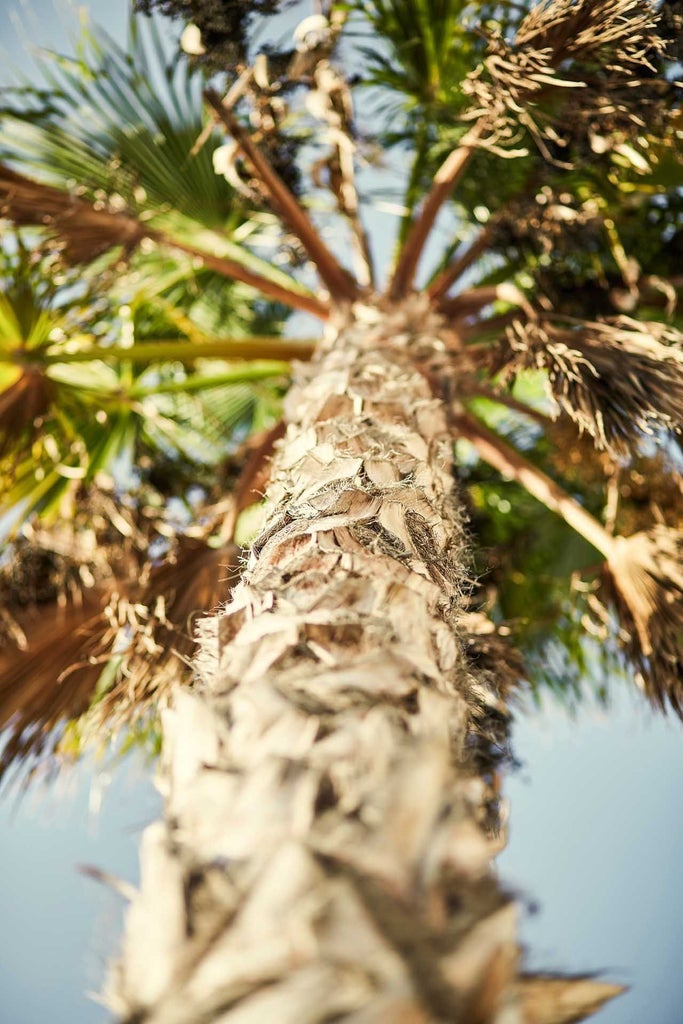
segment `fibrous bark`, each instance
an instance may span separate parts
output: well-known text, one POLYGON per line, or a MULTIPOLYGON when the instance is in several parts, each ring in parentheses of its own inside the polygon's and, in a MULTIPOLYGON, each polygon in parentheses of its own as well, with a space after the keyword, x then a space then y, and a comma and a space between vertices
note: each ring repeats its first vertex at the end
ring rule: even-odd
POLYGON ((229 604, 204 626, 197 691, 180 693, 165 718, 162 781, 166 799, 165 821, 148 828, 143 843, 141 893, 130 909, 122 958, 112 974, 110 999, 122 1019, 160 1024, 294 1024, 465 1021, 469 1023, 522 1020, 514 985, 517 972, 515 909, 491 871, 490 862, 501 841, 488 745, 504 731, 504 710, 487 673, 467 659, 467 535, 454 478, 443 386, 443 350, 423 305, 388 313, 363 309, 328 335, 313 363, 301 368, 286 405, 287 433, 274 460, 264 526, 229 604))

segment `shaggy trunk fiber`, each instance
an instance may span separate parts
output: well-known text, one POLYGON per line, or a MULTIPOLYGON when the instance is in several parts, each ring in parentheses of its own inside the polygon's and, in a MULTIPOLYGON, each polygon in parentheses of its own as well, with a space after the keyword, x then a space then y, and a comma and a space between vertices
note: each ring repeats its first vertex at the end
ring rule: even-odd
POLYGON ((289 427, 272 466, 267 521, 228 605, 207 623, 199 664, 201 683, 193 692, 181 692, 164 721, 165 748, 161 778, 166 800, 165 821, 148 828, 143 841, 141 892, 129 910, 123 954, 111 977, 111 1003, 124 1020, 160 1024, 323 1024, 397 1024, 513 1022, 523 1017, 516 991, 515 910, 492 875, 489 862, 499 846, 495 794, 483 764, 496 704, 487 673, 475 670, 465 656, 466 535, 452 471, 452 445, 437 382, 445 378, 425 310, 380 316, 371 310, 327 339, 314 363, 302 368, 285 407, 289 427))

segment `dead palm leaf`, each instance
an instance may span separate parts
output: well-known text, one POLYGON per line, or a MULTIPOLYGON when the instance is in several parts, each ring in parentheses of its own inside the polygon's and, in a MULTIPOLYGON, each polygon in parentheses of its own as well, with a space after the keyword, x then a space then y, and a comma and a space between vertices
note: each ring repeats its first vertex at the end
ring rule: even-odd
POLYGON ((661 323, 643 322, 621 317, 611 321, 575 322, 566 327, 544 321, 515 322, 508 330, 509 351, 503 357, 507 373, 527 367, 547 370, 551 395, 582 431, 589 433, 599 448, 607 449, 618 455, 628 455, 639 433, 651 435, 660 430, 680 431, 683 421, 683 352, 680 332, 661 323))
POLYGON ((220 601, 227 599, 229 589, 239 573, 239 550, 233 543, 214 548, 199 539, 185 537, 180 540, 172 557, 152 569, 147 580, 139 591, 114 592, 103 615, 113 634, 103 636, 110 655, 118 647, 121 659, 113 683, 93 710, 96 720, 110 730, 129 725, 169 696, 172 687, 193 675, 191 660, 196 645, 194 631, 197 618, 214 610, 220 601))
POLYGON ((209 613, 226 594, 238 570, 239 550, 233 544, 211 549, 202 539, 182 538, 172 557, 152 570, 142 587, 136 576, 110 580, 108 586, 80 592, 67 600, 45 602, 3 612, 1 623, 8 641, 0 651, 0 729, 7 733, 0 764, 0 775, 11 765, 59 746, 60 734, 53 732, 59 724, 86 714, 86 721, 103 728, 104 735, 133 723, 151 710, 175 685, 192 675, 190 660, 195 646, 194 623, 198 615, 209 613))
POLYGON ((0 730, 6 730, 6 739, 0 760, 0 775, 12 764, 38 754, 55 743, 51 733, 60 722, 76 717, 87 709, 104 666, 103 661, 89 655, 102 642, 103 609, 107 599, 106 591, 97 590, 84 594, 78 602, 44 604, 21 613, 13 612, 13 624, 29 639, 25 651, 6 644, 0 652, 0 730))
POLYGON ((654 69, 650 61, 664 49, 657 32, 658 17, 654 4, 643 0, 543 0, 523 19, 512 44, 499 34, 490 38, 489 55, 464 83, 464 90, 471 96, 475 107, 468 116, 472 118, 488 117, 492 128, 492 141, 507 143, 519 140, 518 129, 520 125, 529 131, 544 155, 552 159, 547 143, 562 144, 562 136, 570 121, 581 121, 585 127, 598 122, 611 129, 643 125, 641 106, 646 98, 631 87, 654 69), (572 91, 572 105, 563 115, 563 122, 539 106, 539 101, 558 90, 572 91), (609 80, 609 96, 601 86, 606 75, 609 80))
MULTIPOLYGON (((191 679, 195 620, 217 607, 239 575, 241 551, 230 539, 237 514, 254 500, 268 472, 267 460, 283 428, 281 423, 249 440, 244 447, 245 463, 221 529, 224 543, 210 547, 205 536, 179 536, 164 560, 139 574, 139 555, 145 555, 148 542, 147 531, 135 529, 133 514, 117 521, 124 537, 132 538, 131 550, 108 525, 111 510, 102 496, 89 496, 90 514, 101 519, 100 533, 86 531, 85 539, 69 524, 59 541, 59 531, 36 533, 29 529, 30 539, 18 540, 0 578, 3 590, 0 618, 0 726, 8 734, 0 763, 0 776, 11 764, 59 747, 62 733, 55 731, 58 724, 80 717, 79 734, 101 739, 154 713, 176 684, 191 679)), ((215 528, 215 513, 205 529, 215 528)))
POLYGON ((626 537, 613 539, 613 551, 608 558, 603 576, 604 593, 618 613, 620 643, 637 671, 637 677, 645 693, 656 706, 663 710, 669 705, 683 719, 683 531, 660 526, 626 537))
POLYGON ((516 41, 518 46, 532 48, 537 51, 548 51, 548 61, 557 64, 577 56, 583 58, 605 56, 641 67, 643 60, 642 46, 652 33, 656 23, 654 5, 641 0, 553 0, 541 0, 522 21, 517 32, 516 41))
POLYGON ((97 207, 74 193, 61 190, 49 185, 36 182, 12 170, 4 165, 0 165, 0 215, 20 226, 36 225, 43 226, 58 239, 65 260, 72 264, 88 262, 117 245, 130 249, 150 233, 137 219, 121 212, 110 209, 103 203, 97 207))

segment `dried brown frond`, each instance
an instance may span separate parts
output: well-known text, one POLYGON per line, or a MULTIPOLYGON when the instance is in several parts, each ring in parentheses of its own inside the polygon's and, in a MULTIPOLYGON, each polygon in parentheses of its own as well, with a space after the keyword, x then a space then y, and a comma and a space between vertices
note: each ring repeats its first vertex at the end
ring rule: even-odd
POLYGON ((653 704, 664 711, 669 706, 683 719, 683 531, 660 526, 624 538, 614 538, 613 552, 608 559, 604 573, 603 592, 618 613, 620 643, 636 669, 638 681, 653 704))
POLYGON ((683 421, 683 353, 680 333, 664 324, 620 317, 609 321, 567 322, 564 327, 546 320, 516 321, 507 331, 509 349, 503 358, 507 374, 526 368, 547 369, 552 397, 577 425, 592 436, 597 446, 619 455, 629 454, 639 433, 651 435, 660 430, 680 431, 683 421))
POLYGON ((488 145, 507 145, 519 141, 518 126, 528 129, 545 157, 558 161, 548 147, 562 146, 562 137, 572 121, 580 121, 586 129, 599 124, 610 130, 643 124, 643 106, 653 101, 651 95, 643 96, 632 88, 641 78, 653 76, 653 58, 663 51, 664 43, 657 33, 658 16, 654 5, 647 0, 544 0, 522 21, 513 44, 498 34, 490 38, 489 55, 480 67, 469 76, 464 87, 475 103, 470 118, 488 116, 491 128, 488 145), (562 117, 540 109, 539 102, 556 89, 571 93, 570 103, 563 106, 562 117))
POLYGON ((0 216, 8 219, 18 226, 40 226, 52 234, 64 260, 72 264, 88 262, 116 246, 122 245, 129 252, 145 237, 183 252, 225 277, 245 283, 271 299, 326 319, 330 313, 326 303, 309 293, 301 290, 293 279, 291 288, 275 282, 233 260, 207 252, 155 230, 145 223, 127 214, 98 203, 93 204, 73 193, 34 181, 0 164, 0 216))
POLYGON ((6 550, 0 569, 0 728, 5 734, 0 771, 45 752, 62 751, 62 723, 78 718, 79 746, 92 738, 97 742, 153 714, 173 686, 191 678, 195 619, 215 608, 239 576, 240 550, 230 542, 235 514, 253 500, 252 490, 263 486, 267 460, 282 429, 279 424, 245 445, 244 466, 226 513, 224 504, 207 513, 201 534, 175 536, 163 561, 151 566, 148 551, 151 538, 170 534, 152 506, 116 506, 102 489, 82 494, 74 518, 57 522, 49 530, 27 524, 22 533, 6 550), (207 540, 220 523, 224 544, 211 548, 207 540))
POLYGON ((537 51, 549 51, 550 60, 556 65, 577 56, 582 59, 607 57, 624 65, 632 65, 636 68, 642 68, 644 48, 652 45, 651 36, 656 25, 655 6, 647 0, 542 0, 522 21, 517 32, 516 42, 519 47, 530 47, 537 51))
POLYGON ((105 621, 101 612, 107 599, 106 593, 95 589, 65 604, 53 603, 12 614, 11 623, 27 640, 25 651, 6 643, 0 651, 0 729, 7 732, 0 762, 0 775, 11 765, 54 746, 52 731, 60 722, 76 717, 87 709, 104 666, 101 660, 90 660, 89 653, 99 646, 105 621))
POLYGON ((35 225, 44 227, 57 238, 64 258, 68 262, 74 264, 90 261, 118 244, 131 249, 150 232, 138 220, 124 213, 112 210, 103 204, 95 205, 81 198, 73 192, 68 192, 34 181, 0 164, 0 216, 8 219, 19 226, 35 225))
POLYGON ((15 760, 22 760, 55 743, 48 737, 59 722, 79 715, 87 707, 108 657, 102 657, 102 635, 108 625, 102 614, 118 571, 135 578, 135 558, 125 535, 131 527, 125 509, 117 517, 124 535, 101 516, 107 505, 106 495, 87 502, 89 524, 84 524, 84 509, 80 509, 75 522, 58 522, 50 531, 26 525, 21 536, 5 548, 0 574, 0 730, 6 730, 0 774, 15 760))
POLYGON ((86 590, 80 583, 77 564, 55 564, 50 552, 30 550, 33 558, 14 565, 11 588, 6 579, 0 613, 0 729, 8 730, 0 766, 0 775, 9 765, 58 746, 60 735, 52 732, 59 723, 86 714, 82 730, 100 736, 135 722, 167 696, 171 686, 191 676, 190 661, 195 644, 193 630, 195 618, 212 610, 228 590, 238 571, 238 549, 233 545, 210 549, 203 540, 185 537, 178 542, 169 558, 140 579, 132 562, 127 574, 86 590), (102 694, 92 702, 108 671, 111 675, 102 694))
POLYGON ((225 600, 239 573, 239 550, 233 543, 217 548, 208 547, 203 539, 182 537, 168 560, 151 569, 141 588, 115 591, 104 611, 102 638, 98 649, 109 657, 118 649, 121 660, 111 687, 93 710, 92 717, 110 729, 128 725, 168 697, 171 687, 192 676, 191 659, 195 647, 194 628, 197 618, 212 611, 221 600, 225 600))

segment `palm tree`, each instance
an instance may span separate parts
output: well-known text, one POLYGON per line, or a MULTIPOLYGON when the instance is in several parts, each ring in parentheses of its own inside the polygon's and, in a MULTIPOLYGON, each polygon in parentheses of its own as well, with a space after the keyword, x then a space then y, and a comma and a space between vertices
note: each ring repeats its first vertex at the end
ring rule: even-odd
MULTIPOLYGON (((507 735, 507 696, 524 672, 506 638, 519 623, 505 617, 512 606, 562 605, 564 635, 576 651, 576 625, 588 625, 606 650, 627 660, 650 701, 681 714, 682 538, 677 517, 676 440, 683 403, 683 368, 674 257, 680 242, 678 88, 671 80, 682 25, 678 5, 622 0, 467 5, 461 0, 360 0, 327 8, 298 25, 295 51, 256 50, 250 33, 275 4, 189 4, 195 26, 185 36, 201 64, 228 70, 229 88, 204 91, 210 117, 185 150, 201 156, 222 128, 230 141, 213 155, 239 196, 298 253, 302 276, 318 273, 317 290, 238 253, 208 212, 169 209, 117 159, 64 187, 74 170, 59 164, 69 119, 58 104, 21 118, 0 181, 4 214, 16 224, 46 229, 68 264, 124 257, 127 270, 162 252, 178 253, 325 323, 322 338, 295 351, 259 336, 240 343, 249 357, 282 354, 293 380, 281 410, 286 433, 259 438, 219 537, 226 544, 264 456, 271 454, 261 522, 228 605, 201 620, 196 686, 177 689, 162 717, 165 820, 149 829, 142 844, 142 889, 129 911, 123 954, 111 978, 110 1001, 126 1022, 579 1020, 616 990, 591 980, 529 979, 520 974, 514 904, 489 869, 504 839, 497 783, 507 735), (360 103, 373 104, 381 149, 409 155, 396 257, 382 288, 361 216, 359 160, 378 151, 354 122, 351 88, 339 64, 353 42, 362 60, 360 103), (300 177, 285 178, 275 162, 297 151, 311 162, 317 198, 328 188, 327 214, 346 223, 348 243, 331 245, 304 202, 300 177), (581 571, 585 581, 569 589, 525 580, 549 550, 568 576, 581 571), (429 275, 421 273, 454 194, 458 232, 429 275), (537 523, 539 503, 553 514, 552 543, 534 538, 521 573, 519 543, 537 523), (469 520, 494 557, 491 575, 477 591, 469 520), (494 490, 487 467, 506 483, 494 490), (353 269, 336 254, 349 248, 353 269), (655 520, 647 486, 659 501, 655 520)), ((143 619, 112 617, 130 638, 133 656, 153 666, 137 702, 155 686, 159 641, 146 598, 143 619)), ((88 353, 126 373, 137 352, 93 339, 88 353)), ((42 437, 34 416, 12 415, 13 437, 42 437)), ((527 613, 526 650, 538 651, 539 619, 527 613)), ((112 714, 123 692, 110 684, 112 646, 104 675, 112 714)), ((189 5, 164 0, 163 12, 187 14, 189 5)), ((176 339, 178 358, 192 360, 190 347, 176 339)), ((171 570, 155 593, 169 593, 171 570)), ((191 374, 175 392, 191 392, 191 374)))

